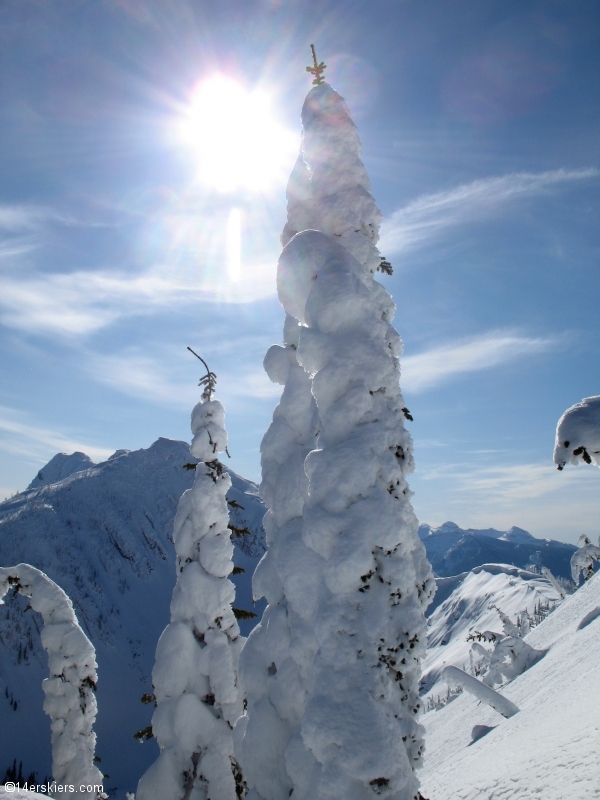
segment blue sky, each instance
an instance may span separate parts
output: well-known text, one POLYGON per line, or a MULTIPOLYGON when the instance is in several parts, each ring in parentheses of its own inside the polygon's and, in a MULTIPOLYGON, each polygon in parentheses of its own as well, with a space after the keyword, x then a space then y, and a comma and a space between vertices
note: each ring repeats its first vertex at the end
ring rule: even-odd
POLYGON ((462 526, 522 526, 537 535, 575 541, 581 532, 597 535, 600 474, 582 466, 557 473, 551 462, 555 425, 563 409, 599 391, 600 119, 600 8, 595 1, 345 0, 5 0, 0 9, 0 165, 0 498, 24 487, 56 451, 83 450, 99 461, 118 448, 148 447, 159 435, 189 440, 189 413, 198 396, 199 364, 185 348, 190 345, 204 356, 218 376, 218 395, 226 405, 233 468, 248 478, 259 479, 259 446, 280 391, 264 375, 261 361, 269 345, 280 340, 283 315, 275 294, 275 270, 285 213, 285 186, 299 141, 299 111, 308 89, 309 43, 328 64, 327 79, 347 100, 360 132, 374 196, 385 216, 380 247, 396 271, 382 280, 397 303, 396 326, 405 341, 402 387, 412 414, 417 470, 411 481, 418 517, 434 525, 451 518, 462 526), (251 142, 253 126, 234 114, 228 164, 237 164, 240 130, 248 135, 239 173, 262 158, 261 177, 218 189, 205 178, 213 157, 190 135, 195 93, 216 75, 235 81, 254 107, 268 101, 276 138, 251 142), (241 223, 236 276, 228 233, 233 208, 241 223))

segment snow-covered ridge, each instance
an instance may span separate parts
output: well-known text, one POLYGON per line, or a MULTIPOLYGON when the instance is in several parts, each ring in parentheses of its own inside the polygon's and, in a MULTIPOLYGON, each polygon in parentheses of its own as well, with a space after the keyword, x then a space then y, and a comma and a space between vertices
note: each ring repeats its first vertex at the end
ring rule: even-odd
POLYGON ((533 616, 538 608, 549 610, 557 605, 561 598, 548 579, 542 575, 503 564, 485 564, 458 576, 438 579, 438 591, 432 604, 435 608, 429 617, 427 654, 423 663, 422 691, 434 697, 445 692, 446 684, 440 685, 442 671, 446 665, 454 665, 468 672, 473 671, 470 656, 471 645, 467 637, 477 631, 502 631, 503 625, 498 609, 515 622, 524 610, 533 616))
POLYGON ((524 639, 534 648, 547 651, 545 657, 501 690, 521 710, 508 720, 468 695, 462 695, 444 708, 426 714, 423 720, 427 730, 427 750, 422 778, 422 794, 432 800, 479 800, 483 798, 501 797, 505 800, 563 800, 570 797, 585 800, 597 797, 600 774, 598 758, 598 719, 600 712, 600 579, 597 575, 567 599, 524 639))
MULTIPOLYGON (((157 755, 153 741, 140 746, 132 735, 149 725, 153 708, 140 703, 141 694, 152 691, 150 677, 157 641, 168 620, 175 573, 172 525, 179 498, 193 483, 194 472, 183 467, 194 460, 186 443, 161 438, 147 449, 116 454, 111 459, 62 478, 58 483, 34 487, 0 504, 0 566, 26 562, 47 573, 72 599, 79 622, 97 649, 99 714, 95 725, 102 771, 110 775, 104 785, 134 792, 139 777, 157 755)), ((0 614, 0 714, 0 771, 2 775, 13 759, 22 760, 25 774, 35 770, 40 778, 51 774, 49 722, 43 711, 42 679, 47 675, 47 661, 39 641, 38 618, 18 607, 19 598, 8 598, 0 614)), ((255 566, 264 551, 263 508, 255 485, 230 471, 232 485, 227 498, 243 508, 230 507, 232 525, 250 532, 234 538, 234 564, 246 571, 232 577, 237 589, 236 606, 260 613, 263 606, 253 606, 250 583, 255 566)), ((256 621, 240 620, 246 634, 256 621)))

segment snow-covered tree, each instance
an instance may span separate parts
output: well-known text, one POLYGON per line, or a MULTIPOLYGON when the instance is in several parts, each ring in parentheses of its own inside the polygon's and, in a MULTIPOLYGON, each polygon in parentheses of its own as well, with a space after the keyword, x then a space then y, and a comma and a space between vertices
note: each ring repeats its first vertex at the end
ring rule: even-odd
POLYGON ((103 776, 93 763, 96 741, 93 726, 97 712, 95 693, 97 680, 95 649, 79 625, 71 602, 65 592, 44 573, 26 563, 14 567, 0 568, 0 604, 10 589, 30 599, 30 607, 42 615, 44 626, 41 633, 42 644, 48 655, 50 677, 41 682, 45 695, 44 710, 51 718, 52 770, 54 782, 66 788, 60 797, 90 800, 106 796, 101 791, 103 776))
POLYGON ((263 497, 269 509, 265 519, 269 549, 258 569, 253 589, 270 601, 261 624, 252 633, 242 654, 241 668, 249 709, 236 728, 236 745, 253 800, 371 798, 374 793, 397 800, 415 799, 419 788, 415 773, 423 750, 422 729, 417 721, 420 660, 426 646, 424 611, 433 589, 433 580, 418 533, 405 476, 413 469, 411 438, 403 426, 407 413, 398 385, 401 340, 390 324, 395 308, 387 292, 372 277, 382 259, 376 247, 380 215, 369 192, 369 181, 360 159, 358 134, 342 99, 326 82, 310 91, 303 108, 303 161, 297 161, 288 190, 288 217, 278 271, 278 294, 286 312, 286 348, 271 348, 264 363, 270 376, 287 387, 263 443, 263 497))
POLYGON ((583 573, 584 581, 588 581, 594 574, 594 562, 600 563, 600 536, 599 539, 599 546, 592 545, 587 535, 582 535, 579 540, 581 547, 571 556, 571 570, 573 580, 578 587, 580 574, 583 573))
POLYGON ((239 655, 243 642, 232 606, 235 590, 228 576, 233 569, 228 507, 226 497, 232 481, 217 457, 227 446, 223 405, 210 397, 214 383, 208 380, 201 401, 193 408, 191 424, 193 437, 191 452, 199 461, 193 486, 180 499, 174 525, 177 578, 171 605, 171 621, 159 639, 152 678, 156 705, 151 727, 161 749, 159 757, 140 780, 136 800, 234 800, 244 793, 243 780, 233 754, 232 729, 243 710, 243 698, 237 679, 239 655))
POLYGON ((560 471, 568 462, 574 465, 583 462, 600 467, 600 396, 592 396, 584 399, 579 403, 566 410, 558 422, 554 452, 554 462, 560 471))
POLYGON ((490 606, 498 612, 503 625, 503 633, 488 631, 480 632, 476 631, 468 636, 466 641, 473 640, 472 651, 472 663, 476 663, 478 674, 483 674, 483 683, 490 687, 501 685, 513 679, 524 672, 536 663, 545 655, 545 651, 537 650, 530 645, 521 638, 529 631, 529 616, 521 614, 518 624, 514 622, 496 606, 490 606), (494 646, 489 650, 480 644, 481 641, 490 643, 494 646))

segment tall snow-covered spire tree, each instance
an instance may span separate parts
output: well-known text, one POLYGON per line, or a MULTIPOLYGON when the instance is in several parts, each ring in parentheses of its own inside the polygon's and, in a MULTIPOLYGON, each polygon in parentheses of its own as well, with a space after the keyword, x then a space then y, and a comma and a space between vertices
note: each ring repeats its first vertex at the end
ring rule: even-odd
POLYGON ((238 685, 237 674, 239 655, 243 642, 232 606, 236 590, 228 577, 233 569, 228 507, 226 497, 232 481, 218 459, 218 454, 227 448, 223 404, 211 398, 216 376, 208 372, 201 401, 193 409, 191 423, 193 438, 190 453, 199 460, 193 485, 180 499, 174 525, 177 578, 171 604, 171 621, 159 639, 153 676, 156 709, 151 723, 161 750, 159 757, 140 780, 136 796, 140 800, 235 800, 244 793, 242 778, 233 754, 232 729, 242 712, 243 697, 238 685))
POLYGON ((412 800, 418 793, 415 771, 422 754, 422 730, 417 721, 419 663, 425 647, 424 611, 434 584, 418 533, 405 476, 413 467, 411 439, 403 424, 407 413, 398 387, 401 341, 391 325, 394 307, 389 295, 372 277, 382 259, 376 247, 380 219, 359 154, 359 138, 343 99, 325 82, 310 91, 303 108, 303 160, 296 163, 288 189, 288 220, 282 239, 285 246, 278 268, 278 291, 296 340, 293 354, 271 348, 265 361, 269 376, 286 385, 300 364, 316 404, 317 441, 299 466, 311 438, 299 442, 297 419, 315 422, 302 401, 300 413, 287 403, 285 425, 276 425, 281 405, 263 442, 263 477, 275 472, 281 488, 267 497, 267 534, 273 521, 269 550, 257 573, 255 592, 266 594, 269 604, 261 625, 253 631, 243 652, 241 667, 249 708, 236 729, 236 745, 250 789, 249 800, 322 800, 341 797, 362 800, 377 794, 395 800, 412 800), (295 460, 293 469, 282 470, 282 453, 295 460))

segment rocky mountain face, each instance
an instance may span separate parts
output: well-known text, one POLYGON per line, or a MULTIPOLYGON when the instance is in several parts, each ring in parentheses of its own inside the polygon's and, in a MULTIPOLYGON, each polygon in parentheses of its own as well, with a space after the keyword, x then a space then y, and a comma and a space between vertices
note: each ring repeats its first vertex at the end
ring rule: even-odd
MULTIPOLYGON (((169 618, 169 608, 175 577, 172 523, 180 496, 192 484, 194 472, 183 467, 192 461, 187 443, 159 438, 148 450, 119 451, 106 461, 95 466, 85 454, 57 455, 38 474, 28 490, 0 504, 0 564, 8 567, 24 561, 47 573, 71 597, 80 623, 97 649, 99 683, 97 694, 99 712, 95 728, 98 736, 97 750, 107 789, 113 788, 123 798, 125 791, 135 791, 138 779, 158 752, 154 740, 141 745, 132 737, 136 731, 149 725, 153 708, 140 702, 141 695, 151 691, 151 673, 156 643, 169 618)), ((0 779, 14 758, 23 762, 23 773, 51 774, 49 718, 43 712, 42 679, 47 676, 47 657, 40 644, 40 620, 18 595, 0 606, 0 779)), ((234 537, 236 566, 246 571, 233 577, 237 589, 236 606, 260 614, 263 607, 253 608, 250 585, 252 573, 264 550, 263 507, 254 484, 230 472, 233 484, 227 499, 232 500, 231 522, 244 535, 234 537)), ((240 620, 243 633, 247 634, 255 621, 240 620)))

